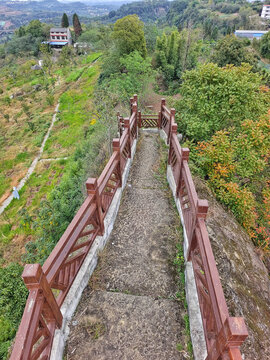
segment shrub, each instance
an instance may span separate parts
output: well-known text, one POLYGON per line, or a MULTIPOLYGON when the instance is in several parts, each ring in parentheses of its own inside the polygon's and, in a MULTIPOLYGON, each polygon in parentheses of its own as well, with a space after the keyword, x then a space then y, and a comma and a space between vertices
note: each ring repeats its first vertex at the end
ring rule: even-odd
POLYGON ((198 141, 208 140, 217 131, 233 126, 239 128, 242 121, 246 119, 255 120, 262 115, 267 113, 269 107, 270 97, 270 93, 267 88, 261 86, 262 78, 257 74, 251 72, 251 66, 247 64, 237 67, 229 65, 224 68, 219 68, 216 64, 209 64, 201 65, 196 69, 186 72, 183 77, 183 83, 180 89, 182 97, 176 104, 177 113, 180 114, 178 119, 180 129, 184 135, 198 141))
POLYGON ((26 300, 28 295, 28 291, 25 286, 21 278, 23 267, 18 264, 12 263, 8 267, 4 268, 0 268, 0 359, 6 359, 8 351, 11 341, 15 335, 16 331, 21 319, 24 309, 26 300))

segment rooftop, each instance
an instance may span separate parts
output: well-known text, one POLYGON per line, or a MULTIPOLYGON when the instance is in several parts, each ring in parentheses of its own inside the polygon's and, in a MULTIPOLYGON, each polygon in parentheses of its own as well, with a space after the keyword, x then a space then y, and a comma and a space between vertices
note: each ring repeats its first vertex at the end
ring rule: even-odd
POLYGON ((53 32, 59 31, 60 32, 66 31, 69 29, 67 28, 57 27, 59 28, 51 28, 50 31, 53 32))
POLYGON ((268 31, 256 30, 236 30, 235 33, 244 33, 255 34, 259 33, 264 34, 268 33, 268 31))

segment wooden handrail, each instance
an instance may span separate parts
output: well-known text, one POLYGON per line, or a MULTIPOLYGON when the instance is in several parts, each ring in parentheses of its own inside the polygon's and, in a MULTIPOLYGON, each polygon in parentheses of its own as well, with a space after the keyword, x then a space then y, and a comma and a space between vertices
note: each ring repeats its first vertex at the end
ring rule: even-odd
MULTIPOLYGON (((78 232, 78 227, 82 222, 83 218, 87 218, 91 216, 94 212, 96 208, 94 201, 95 200, 93 196, 88 196, 67 228, 62 236, 49 256, 45 262, 43 266, 43 270, 46 276, 49 283, 51 283, 57 272, 60 264, 66 259, 70 250, 73 245, 74 239, 77 235, 74 231, 78 232)), ((84 219, 83 224, 87 221, 84 219)))
POLYGON ((107 163, 105 167, 102 172, 97 181, 99 192, 101 194, 106 186, 107 183, 112 174, 116 167, 118 163, 118 154, 115 150, 107 163))
POLYGON ((241 353, 239 348, 248 335, 247 329, 244 320, 240 317, 234 318, 229 316, 228 310, 211 246, 205 222, 208 206, 207 200, 199 200, 188 164, 189 150, 181 148, 177 136, 177 126, 175 122, 175 109, 169 111, 165 104, 165 98, 161 100, 161 127, 167 135, 167 141, 169 145, 169 150, 168 163, 171 167, 176 185, 176 197, 179 198, 183 214, 184 223, 189 244, 187 259, 192 262, 197 290, 208 354, 206 360, 216 360, 223 359, 238 360, 242 359, 241 353))
POLYGON ((98 179, 94 178, 88 179, 86 183, 87 197, 75 216, 42 267, 38 264, 26 265, 22 276, 27 286, 30 290, 25 309, 16 337, 11 357, 12 360, 26 360, 49 359, 55 328, 61 327, 62 319, 60 308, 93 242, 98 234, 102 235, 104 230, 104 218, 108 211, 109 207, 118 187, 122 186, 122 174, 127 158, 131 156, 131 147, 134 140, 137 136, 137 95, 133 96, 130 103, 131 111, 130 119, 123 119, 118 112, 117 119, 125 128, 120 133, 120 139, 113 139, 113 153, 98 179), (58 290, 53 293, 53 289, 58 290))

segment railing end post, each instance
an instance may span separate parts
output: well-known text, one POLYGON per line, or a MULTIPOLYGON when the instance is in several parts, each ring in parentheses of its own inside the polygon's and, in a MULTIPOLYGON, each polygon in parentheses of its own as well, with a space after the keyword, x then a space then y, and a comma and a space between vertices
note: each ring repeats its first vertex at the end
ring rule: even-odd
POLYGON ((97 188, 97 178, 88 178, 86 182, 86 187, 88 195, 92 195, 96 193, 95 192, 97 188))
POLYGON ((24 282, 27 288, 29 289, 38 287, 41 282, 41 277, 42 279, 43 272, 42 268, 40 264, 26 264, 23 271, 22 276, 24 282))
POLYGON ((112 141, 113 151, 118 151, 119 153, 120 149, 120 139, 118 138, 114 138, 112 141))
POLYGON ((130 122, 129 118, 124 118, 124 126, 125 128, 129 128, 130 122))
POLYGON ((175 122, 173 125, 172 123, 172 134, 177 134, 177 130, 178 126, 175 122))
POLYGON ((198 199, 197 206, 197 216, 198 218, 202 218, 204 219, 206 218, 209 206, 208 201, 204 199, 198 199))
POLYGON ((189 148, 182 148, 182 158, 183 162, 184 160, 188 161, 189 160, 189 156, 190 152, 189 148))

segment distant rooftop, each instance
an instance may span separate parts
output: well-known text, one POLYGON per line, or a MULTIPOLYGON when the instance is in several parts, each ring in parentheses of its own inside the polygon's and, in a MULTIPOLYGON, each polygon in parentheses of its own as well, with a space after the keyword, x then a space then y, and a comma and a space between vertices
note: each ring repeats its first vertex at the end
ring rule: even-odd
POLYGON ((62 32, 67 31, 68 28, 65 28, 60 27, 56 28, 51 28, 50 31, 52 32, 56 32, 57 31, 62 32))
POLYGON ((236 30, 235 33, 236 36, 240 37, 244 37, 252 39, 255 38, 261 38, 264 34, 268 33, 268 31, 254 30, 236 30))
POLYGON ((257 30, 236 30, 235 33, 246 33, 253 34, 260 33, 264 34, 268 32, 269 31, 257 30))

